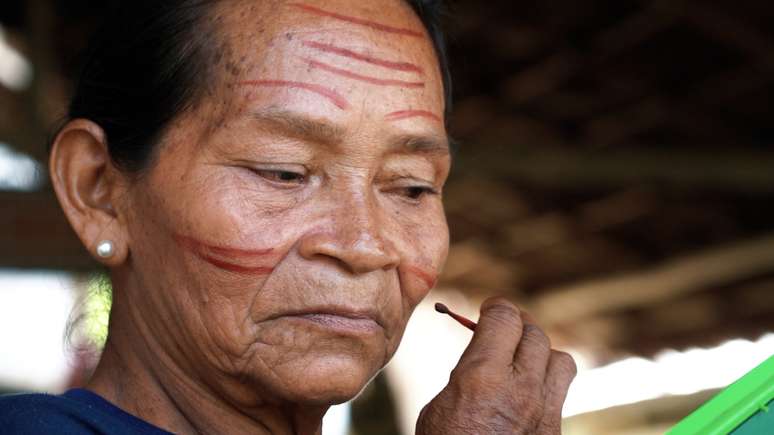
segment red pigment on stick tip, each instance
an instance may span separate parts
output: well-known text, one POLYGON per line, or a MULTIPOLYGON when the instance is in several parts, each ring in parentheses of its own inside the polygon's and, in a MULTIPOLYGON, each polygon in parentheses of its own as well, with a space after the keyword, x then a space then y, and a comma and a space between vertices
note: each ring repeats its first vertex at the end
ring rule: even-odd
POLYGON ((429 111, 421 110, 402 110, 389 113, 385 115, 385 119, 393 121, 396 120, 400 120, 415 117, 423 117, 431 119, 438 122, 442 122, 441 118, 435 114, 429 111))
POLYGON ((435 306, 436 311, 441 312, 439 313, 447 314, 464 326, 468 328, 474 332, 477 324, 474 322, 464 317, 453 312, 445 305, 441 303, 436 303, 435 306))
POLYGON ((301 82, 281 80, 250 80, 248 81, 239 82, 239 85, 252 86, 284 87, 301 89, 309 91, 325 97, 340 109, 345 110, 349 108, 349 104, 345 98, 333 90, 319 85, 301 82))
POLYGON ((304 41, 303 45, 325 52, 331 53, 350 58, 371 64, 391 69, 400 71, 415 72, 419 74, 423 74, 423 70, 416 65, 412 63, 391 61, 374 57, 366 54, 360 53, 347 49, 328 44, 312 41, 304 41))
POLYGON ((377 30, 386 32, 396 34, 414 37, 424 37, 423 33, 409 29, 396 27, 361 18, 346 15, 328 11, 309 5, 298 3, 292 3, 289 5, 317 15, 331 18, 342 21, 367 27, 377 30))
POLYGON ((411 88, 420 88, 425 86, 424 82, 412 82, 400 80, 381 79, 356 73, 317 61, 308 59, 304 59, 310 66, 324 70, 344 77, 353 79, 380 86, 391 86, 411 88))

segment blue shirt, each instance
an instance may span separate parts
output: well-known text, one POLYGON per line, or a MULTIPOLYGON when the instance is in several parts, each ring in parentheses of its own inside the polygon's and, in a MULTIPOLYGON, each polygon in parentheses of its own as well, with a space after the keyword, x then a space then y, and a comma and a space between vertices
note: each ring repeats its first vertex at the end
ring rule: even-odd
POLYGON ((54 434, 71 435, 100 434, 123 435, 167 435, 171 434, 122 410, 93 392, 83 389, 73 389, 61 395, 35 394, 20 394, 0 396, 0 434, 21 434, 25 435, 54 434))

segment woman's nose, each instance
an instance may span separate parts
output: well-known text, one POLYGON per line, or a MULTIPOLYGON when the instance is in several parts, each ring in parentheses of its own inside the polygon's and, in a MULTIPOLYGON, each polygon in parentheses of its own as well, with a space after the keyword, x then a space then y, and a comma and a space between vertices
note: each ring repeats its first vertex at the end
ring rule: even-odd
POLYGON ((360 202, 346 207, 340 207, 327 226, 303 237, 299 245, 300 255, 309 260, 325 257, 335 260, 344 268, 353 273, 359 274, 381 269, 389 269, 397 266, 399 262, 399 256, 394 245, 386 234, 386 228, 380 221, 377 210, 367 204, 360 202))

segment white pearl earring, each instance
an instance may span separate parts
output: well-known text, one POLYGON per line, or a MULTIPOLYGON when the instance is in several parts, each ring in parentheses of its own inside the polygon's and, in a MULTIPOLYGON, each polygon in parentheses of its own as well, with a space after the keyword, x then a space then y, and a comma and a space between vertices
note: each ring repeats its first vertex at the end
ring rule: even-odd
POLYGON ((108 258, 113 255, 115 250, 113 242, 109 240, 104 240, 99 242, 96 248, 96 252, 99 257, 104 258, 108 258))

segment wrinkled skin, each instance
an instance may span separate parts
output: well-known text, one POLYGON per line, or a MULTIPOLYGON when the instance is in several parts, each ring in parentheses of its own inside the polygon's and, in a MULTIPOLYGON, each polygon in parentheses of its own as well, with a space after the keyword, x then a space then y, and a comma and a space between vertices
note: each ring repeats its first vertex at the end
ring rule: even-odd
MULTIPOLYGON (((213 77, 203 98, 173 121, 160 140, 152 164, 139 176, 123 173, 110 162, 102 129, 88 120, 72 120, 57 137, 51 157, 52 180, 61 204, 81 240, 92 252, 101 239, 114 240, 117 253, 101 261, 110 268, 115 292, 108 344, 89 388, 133 414, 175 433, 319 433, 322 416, 330 405, 352 399, 394 354, 413 309, 431 288, 444 263, 448 247, 448 233, 440 195, 451 165, 443 122, 444 102, 440 74, 430 40, 426 36, 412 37, 322 16, 284 1, 258 2, 245 0, 218 2, 209 21, 220 54, 213 62, 213 77), (319 49, 323 43, 416 65, 422 72, 392 70, 319 49), (313 66, 309 59, 385 80, 422 81, 423 86, 377 85, 313 66), (399 118, 387 114, 409 110, 432 114, 399 118), (328 91, 292 86, 287 83, 311 83, 328 91)), ((417 433, 513 433, 513 428, 552 427, 556 434, 564 393, 572 377, 550 367, 571 365, 551 352, 547 340, 521 334, 521 317, 516 308, 501 300, 482 312, 481 325, 447 388, 423 411, 417 433), (523 356, 526 371, 513 369, 514 352, 523 356)), ((404 2, 337 0, 304 3, 424 33, 421 23, 404 2)))
POLYGON ((423 409, 417 424, 417 435, 444 434, 514 434, 555 435, 561 433, 561 412, 568 388, 576 373, 575 363, 569 354, 551 349, 550 341, 531 316, 503 298, 490 298, 482 304, 481 315, 474 336, 451 375, 449 384, 423 409))

